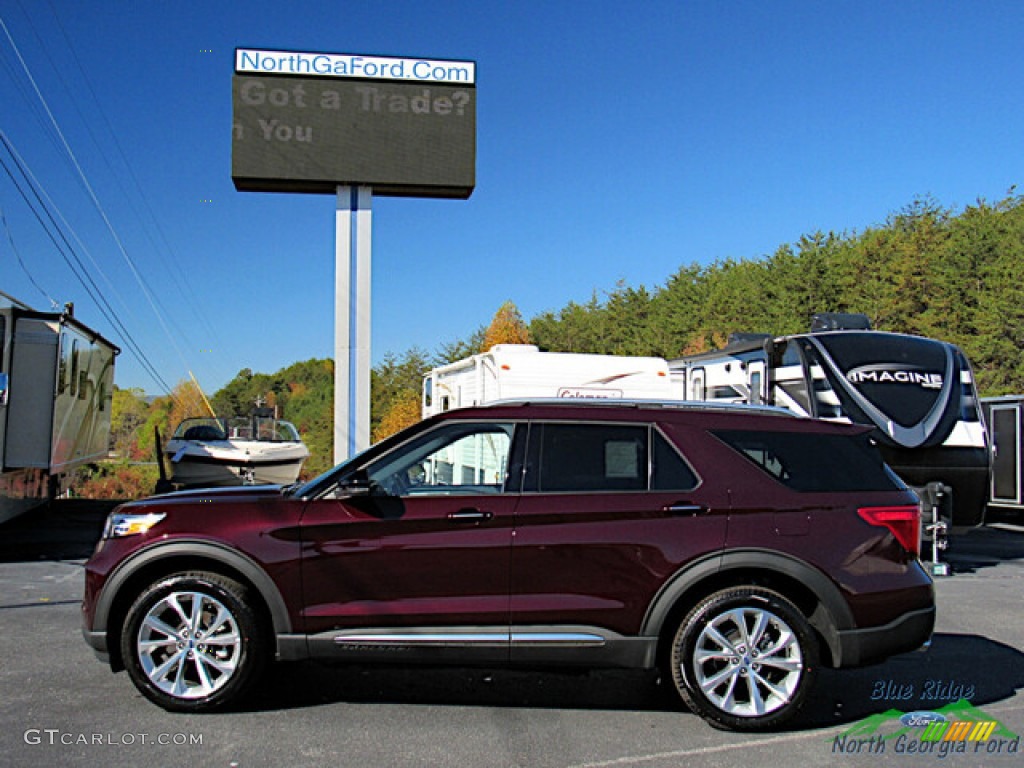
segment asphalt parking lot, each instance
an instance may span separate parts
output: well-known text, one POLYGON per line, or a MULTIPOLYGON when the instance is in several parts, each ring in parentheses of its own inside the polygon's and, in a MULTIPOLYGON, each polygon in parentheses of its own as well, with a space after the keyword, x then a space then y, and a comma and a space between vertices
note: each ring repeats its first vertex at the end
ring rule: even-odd
POLYGON ((310 664, 278 665, 253 704, 243 711, 203 716, 169 715, 142 698, 124 674, 114 675, 96 660, 80 636, 79 606, 84 562, 103 522, 101 507, 74 504, 0 526, 0 765, 266 766, 557 766, 561 768, 712 766, 972 765, 1022 765, 1018 734, 1024 734, 1024 528, 1013 519, 955 537, 948 557, 955 575, 937 580, 939 619, 932 648, 860 670, 824 671, 801 717, 787 731, 757 735, 718 732, 676 704, 654 675, 630 672, 563 673, 468 669, 327 668, 310 664), (971 702, 970 717, 999 725, 987 739, 925 742, 919 729, 902 728, 897 716, 910 711, 941 711, 961 699, 971 702))

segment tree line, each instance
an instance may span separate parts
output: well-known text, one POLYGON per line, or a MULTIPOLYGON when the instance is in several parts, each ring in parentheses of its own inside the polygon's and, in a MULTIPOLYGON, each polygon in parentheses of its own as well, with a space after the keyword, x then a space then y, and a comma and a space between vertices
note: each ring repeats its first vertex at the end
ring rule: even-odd
MULTIPOLYGON (((428 369, 487 349, 497 343, 533 343, 546 351, 674 357, 721 347, 731 332, 760 332, 778 335, 805 332, 815 312, 856 312, 868 315, 875 329, 933 337, 959 345, 971 360, 982 397, 1024 392, 1024 197, 1011 194, 995 204, 981 200, 957 212, 928 198, 918 199, 877 225, 850 233, 814 232, 758 258, 726 258, 708 264, 684 263, 659 286, 631 286, 623 282, 583 303, 574 302, 524 321, 512 300, 502 305, 489 323, 431 351, 415 348, 385 355, 371 372, 371 427, 376 441, 419 419, 421 382, 428 369)), ((257 400, 278 408, 279 416, 296 424, 312 454, 303 471, 310 476, 329 468, 332 456, 333 414, 333 360, 308 360, 269 375, 245 369, 209 400, 219 416, 247 415, 257 400)), ((164 436, 190 407, 200 414, 206 410, 193 384, 189 382, 178 385, 175 396, 146 401, 137 390, 115 392, 113 442, 121 455, 138 461, 154 453, 153 427, 160 427, 164 436)), ((129 482, 121 492, 135 495, 136 489, 129 482)), ((93 476, 109 481, 117 472, 93 476)))
POLYGON ((629 355, 653 355, 670 358, 722 346, 731 332, 759 332, 781 335, 808 331, 811 315, 817 312, 858 312, 868 315, 875 329, 933 337, 959 345, 973 363, 982 396, 1024 392, 1024 197, 1010 197, 993 205, 980 201, 957 214, 925 198, 890 216, 883 225, 845 234, 814 232, 757 259, 724 259, 705 265, 694 263, 682 266, 662 285, 652 289, 621 284, 604 296, 534 317, 529 326, 532 340, 543 349, 629 355))

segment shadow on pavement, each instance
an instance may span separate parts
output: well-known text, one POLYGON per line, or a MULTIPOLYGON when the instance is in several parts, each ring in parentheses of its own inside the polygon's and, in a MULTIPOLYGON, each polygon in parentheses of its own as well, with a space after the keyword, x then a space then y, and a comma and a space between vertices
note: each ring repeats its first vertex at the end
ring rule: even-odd
POLYGON ((0 563, 88 559, 101 535, 106 516, 121 501, 76 500, 58 500, 29 511, 12 520, 0 524, 0 563))
POLYGON ((308 662, 275 665, 262 689, 249 708, 258 711, 298 708, 342 703, 559 709, 668 711, 684 709, 681 704, 676 704, 668 687, 658 682, 658 674, 652 671, 608 670, 557 672, 546 670, 418 667, 408 666, 327 666, 308 662))
POLYGON ((978 635, 936 633, 929 651, 904 654, 877 665, 851 670, 823 670, 801 714, 794 722, 794 727, 803 728, 845 724, 891 709, 904 711, 934 710, 963 698, 980 707, 1007 699, 1024 687, 1024 654, 1012 647, 978 635))
MULTIPOLYGON (((310 707, 343 702, 406 705, 685 712, 670 687, 653 672, 606 670, 574 673, 545 670, 504 670, 451 668, 324 666, 312 663, 276 664, 249 710, 261 711, 310 707)), ((852 670, 821 670, 811 695, 787 730, 800 730, 847 724, 886 710, 933 710, 963 698, 978 706, 1007 699, 1024 686, 1024 653, 977 635, 937 634, 929 652, 905 654, 878 665, 852 670)))
POLYGON ((999 511, 990 513, 988 519, 993 524, 959 533, 951 537, 949 550, 943 554, 942 559, 951 565, 954 573, 970 573, 1011 560, 1024 560, 1024 527, 1021 523, 1024 519, 1016 512, 999 511))

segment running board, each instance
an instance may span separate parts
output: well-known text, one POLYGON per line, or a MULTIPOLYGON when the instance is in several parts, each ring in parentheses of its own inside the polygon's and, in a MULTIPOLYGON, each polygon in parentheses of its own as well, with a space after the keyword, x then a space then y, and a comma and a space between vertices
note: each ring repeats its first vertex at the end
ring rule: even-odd
MULTIPOLYGON (((554 664, 561 666, 647 668, 654 667, 658 637, 627 637, 606 629, 589 626, 508 626, 411 627, 376 627, 328 631, 305 638, 307 658, 338 661, 381 663, 434 663, 458 665, 554 664)), ((297 658, 295 652, 301 649, 281 646, 281 658, 297 658)))
POLYGON ((567 647, 603 647, 607 640, 600 635, 584 632, 434 632, 400 631, 367 633, 363 632, 344 633, 334 638, 334 643, 341 647, 350 646, 365 647, 369 646, 386 647, 502 647, 511 645, 525 647, 548 647, 552 646, 567 647))

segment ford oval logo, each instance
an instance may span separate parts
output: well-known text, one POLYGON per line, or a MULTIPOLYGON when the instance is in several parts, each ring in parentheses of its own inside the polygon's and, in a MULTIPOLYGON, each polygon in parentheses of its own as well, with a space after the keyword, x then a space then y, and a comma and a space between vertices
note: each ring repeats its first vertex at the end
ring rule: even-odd
POLYGON ((939 713, 930 711, 916 711, 904 714, 900 717, 900 721, 904 726, 911 727, 925 727, 929 724, 935 722, 946 722, 947 718, 943 715, 939 713))

